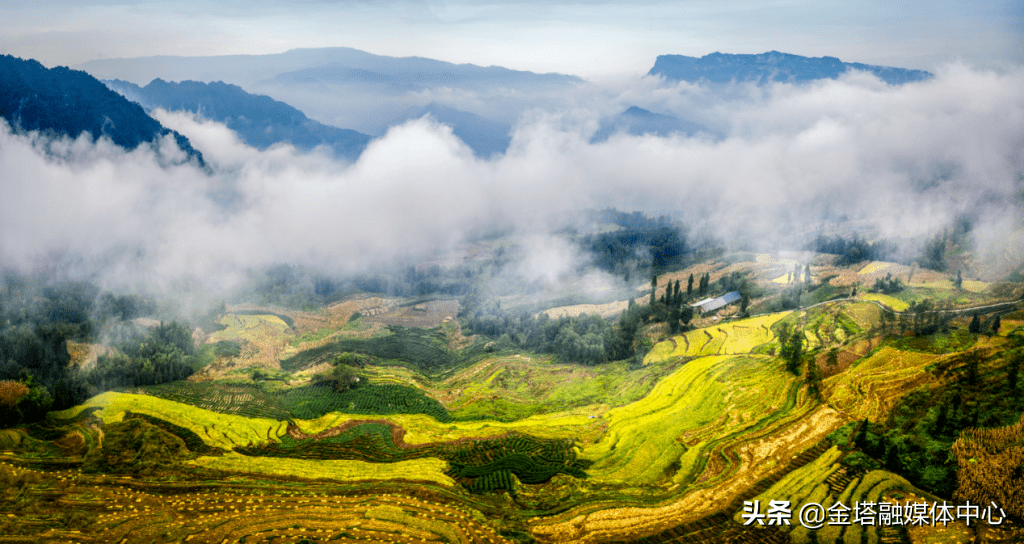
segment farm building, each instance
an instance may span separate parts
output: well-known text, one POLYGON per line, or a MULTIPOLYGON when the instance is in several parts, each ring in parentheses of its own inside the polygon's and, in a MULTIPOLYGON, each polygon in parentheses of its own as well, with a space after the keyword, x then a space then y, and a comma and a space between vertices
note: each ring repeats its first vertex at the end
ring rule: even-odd
POLYGON ((702 315, 719 309, 727 305, 742 299, 742 297, 739 292, 734 291, 717 298, 711 299, 705 299, 691 305, 695 310, 699 310, 702 315))

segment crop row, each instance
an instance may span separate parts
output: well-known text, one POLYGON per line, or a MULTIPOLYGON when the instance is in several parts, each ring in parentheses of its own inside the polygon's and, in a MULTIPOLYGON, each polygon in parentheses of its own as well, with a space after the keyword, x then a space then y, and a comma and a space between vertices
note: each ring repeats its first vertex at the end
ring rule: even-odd
POLYGON ((452 504, 391 493, 377 493, 311 494, 262 489, 258 492, 233 494, 205 492, 165 496, 142 493, 108 493, 104 514, 100 515, 88 536, 106 542, 148 542, 169 540, 180 542, 293 542, 301 540, 343 542, 485 542, 500 544, 508 542, 475 517, 473 512, 452 504))
POLYGON ((367 385, 340 393, 328 386, 312 385, 271 392, 264 391, 259 385, 177 382, 141 388, 138 392, 224 414, 240 415, 246 417, 282 420, 303 419, 315 419, 333 411, 357 414, 426 414, 442 422, 449 422, 453 419, 439 402, 413 387, 395 384, 367 385))

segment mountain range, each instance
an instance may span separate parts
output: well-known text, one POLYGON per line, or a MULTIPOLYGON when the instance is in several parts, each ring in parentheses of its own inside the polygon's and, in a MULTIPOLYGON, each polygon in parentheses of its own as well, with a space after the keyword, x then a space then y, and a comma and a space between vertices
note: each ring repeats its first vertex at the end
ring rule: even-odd
MULTIPOLYGON (((337 156, 355 161, 372 137, 381 135, 390 127, 427 115, 446 125, 481 158, 505 152, 511 140, 512 125, 523 111, 588 82, 568 74, 544 74, 411 57, 381 56, 349 48, 297 49, 274 55, 238 55, 203 57, 153 57, 97 60, 78 65, 91 73, 61 67, 47 69, 36 61, 0 56, 0 115, 19 131, 41 130, 76 137, 87 130, 95 137, 105 136, 128 150, 171 133, 187 155, 202 163, 202 156, 183 136, 160 125, 145 110, 189 111, 226 124, 247 144, 260 149, 285 141, 304 151, 325 145, 337 156), (367 130, 337 127, 363 125, 367 130), (92 76, 109 78, 104 83, 92 76), (310 108, 317 114, 307 118, 310 108)), ((851 70, 866 71, 893 85, 929 79, 933 75, 925 71, 843 62, 833 57, 806 57, 773 51, 757 55, 710 54, 700 58, 677 55, 660 55, 647 75, 702 84, 796 82, 838 77, 851 70)), ((720 138, 704 126, 666 112, 657 113, 634 105, 618 114, 602 118, 590 142, 602 142, 617 133, 692 136, 701 133, 720 138)))
POLYGON ((75 66, 103 79, 122 79, 141 84, 159 78, 170 80, 222 81, 247 87, 259 82, 298 83, 336 83, 405 85, 411 83, 420 87, 445 86, 474 86, 499 84, 514 87, 529 85, 556 85, 584 83, 578 76, 551 73, 540 74, 494 66, 484 67, 471 64, 458 64, 421 57, 397 57, 378 55, 346 47, 294 49, 279 54, 261 55, 229 55, 198 57, 164 56, 94 60, 75 66))
POLYGON ((172 82, 156 79, 144 87, 122 80, 108 80, 103 82, 110 88, 148 109, 161 108, 170 111, 184 111, 199 114, 205 118, 221 122, 237 133, 240 139, 249 145, 262 150, 281 142, 287 142, 304 151, 309 151, 319 146, 328 146, 336 156, 356 160, 370 140, 370 136, 356 131, 334 127, 309 119, 300 110, 266 96, 250 94, 238 86, 221 82, 206 83, 193 81, 172 82))
POLYGON ((736 82, 754 82, 761 85, 771 82, 802 82, 827 78, 834 79, 851 70, 865 71, 873 74, 889 84, 895 85, 925 80, 934 76, 926 71, 853 63, 845 63, 834 57, 808 57, 773 51, 761 54, 725 54, 717 52, 698 58, 679 55, 659 55, 648 75, 660 75, 668 79, 695 82, 725 83, 736 82))

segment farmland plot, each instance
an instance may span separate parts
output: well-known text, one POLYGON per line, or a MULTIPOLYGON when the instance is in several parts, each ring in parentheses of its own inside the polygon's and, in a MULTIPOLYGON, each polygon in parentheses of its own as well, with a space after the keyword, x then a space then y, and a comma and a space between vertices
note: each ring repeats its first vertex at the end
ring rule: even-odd
POLYGON ((752 352, 756 347, 769 343, 776 338, 770 327, 791 313, 789 311, 731 322, 686 332, 667 341, 659 342, 645 357, 645 364, 659 363, 682 357, 692 357, 723 354, 742 354, 752 352))
POLYGON ((935 354, 897 350, 887 346, 881 349, 868 358, 861 361, 846 372, 827 378, 823 383, 823 393, 830 403, 853 419, 869 418, 876 421, 881 417, 885 417, 900 398, 915 387, 928 381, 928 373, 926 367, 941 356, 935 354))

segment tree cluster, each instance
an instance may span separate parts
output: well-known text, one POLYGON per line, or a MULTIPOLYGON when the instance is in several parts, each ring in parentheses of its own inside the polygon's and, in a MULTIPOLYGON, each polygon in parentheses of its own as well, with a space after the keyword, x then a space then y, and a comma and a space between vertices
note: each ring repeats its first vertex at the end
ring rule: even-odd
POLYGON ((901 291, 906 287, 899 278, 894 278, 889 272, 885 278, 877 278, 874 285, 874 291, 887 294, 893 294, 901 291))
MULTIPOLYGON (((82 374, 71 368, 67 345, 67 340, 86 341, 96 332, 90 316, 93 312, 93 302, 97 291, 93 286, 83 283, 71 283, 47 285, 12 273, 5 273, 0 278, 0 380, 19 383, 33 391, 28 399, 36 405, 43 405, 46 398, 52 399, 52 409, 64 409, 79 403, 87 397, 88 392, 82 374)), ((41 415, 39 410, 22 405, 18 419, 26 423, 41 415)))
POLYGON ((809 249, 819 253, 833 254, 841 256, 837 264, 841 266, 849 266, 863 261, 880 260, 891 260, 895 258, 899 246, 895 241, 881 240, 870 243, 857 236, 849 239, 839 236, 828 237, 820 235, 810 244, 809 249))
POLYGON ((151 385, 184 379, 188 377, 194 372, 195 359, 194 347, 189 328, 172 321, 172 323, 162 323, 147 336, 138 336, 119 342, 116 346, 118 352, 99 357, 94 369, 87 376, 88 382, 98 391, 118 388, 151 385))

